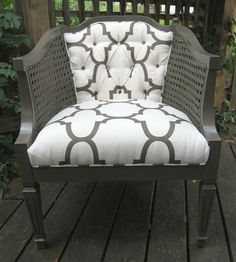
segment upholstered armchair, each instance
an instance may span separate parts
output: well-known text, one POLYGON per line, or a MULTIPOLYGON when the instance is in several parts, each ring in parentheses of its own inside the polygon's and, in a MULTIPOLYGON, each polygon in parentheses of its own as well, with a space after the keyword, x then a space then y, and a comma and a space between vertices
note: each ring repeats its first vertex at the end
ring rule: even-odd
POLYGON ((112 181, 172 179, 191 179, 200 180, 199 202, 198 237, 199 246, 203 246, 206 239, 210 212, 214 198, 221 142, 214 125, 214 90, 216 71, 218 67, 218 57, 205 52, 192 32, 181 25, 162 26, 149 18, 138 16, 93 17, 76 28, 62 27, 55 28, 46 32, 35 48, 28 55, 14 59, 14 66, 18 73, 22 112, 21 130, 15 145, 19 162, 23 186, 23 192, 34 230, 35 240, 39 248, 44 248, 45 238, 42 215, 39 183, 45 181, 49 182, 64 181, 112 181))

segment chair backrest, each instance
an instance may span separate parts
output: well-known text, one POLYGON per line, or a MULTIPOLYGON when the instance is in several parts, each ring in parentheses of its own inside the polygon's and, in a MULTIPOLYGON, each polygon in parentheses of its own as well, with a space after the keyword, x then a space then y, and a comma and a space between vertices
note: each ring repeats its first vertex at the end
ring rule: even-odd
POLYGON ((68 33, 64 33, 64 36, 70 61, 70 65, 72 70, 77 102, 80 102, 93 99, 103 100, 118 99, 148 99, 156 101, 161 101, 165 75, 173 37, 173 33, 165 27, 161 27, 157 28, 146 22, 142 21, 100 21, 91 24, 83 29, 68 33))
POLYGON ((75 103, 90 99, 111 99, 144 98, 160 101, 173 106, 187 114, 196 126, 200 129, 204 110, 208 112, 206 122, 209 118, 214 119, 214 112, 213 108, 215 76, 219 61, 218 57, 205 52, 192 32, 188 29, 180 25, 163 26, 144 16, 108 16, 106 17, 94 17, 84 22, 78 27, 60 27, 51 29, 44 34, 35 48, 27 55, 14 60, 14 66, 18 73, 20 92, 22 103, 22 116, 26 111, 26 118, 32 118, 35 135, 58 111, 75 103), (74 56, 68 57, 73 50, 78 50, 74 56), (69 65, 73 66, 72 71, 69 65))

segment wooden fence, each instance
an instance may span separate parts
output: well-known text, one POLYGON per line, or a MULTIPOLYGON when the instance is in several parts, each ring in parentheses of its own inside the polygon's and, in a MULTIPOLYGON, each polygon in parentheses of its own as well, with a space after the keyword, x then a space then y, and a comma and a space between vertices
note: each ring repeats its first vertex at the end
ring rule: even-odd
POLYGON ((82 22, 86 19, 90 17, 102 15, 143 15, 148 16, 163 24, 169 24, 173 18, 178 18, 182 24, 191 28, 197 33, 199 38, 203 39, 208 27, 208 17, 210 0, 109 0, 105 1, 95 0, 60 0, 48 0, 48 4, 50 27, 55 27, 59 22, 68 25, 74 25, 82 22))
POLYGON ((203 40, 212 24, 221 24, 222 16, 224 8, 224 0, 210 0, 13 0, 16 12, 24 17, 25 25, 27 32, 32 36, 34 44, 38 41, 44 31, 59 24, 73 25, 77 25, 90 17, 104 15, 143 15, 148 16, 163 24, 169 24, 173 18, 178 18, 182 24, 193 29, 201 42, 203 40))

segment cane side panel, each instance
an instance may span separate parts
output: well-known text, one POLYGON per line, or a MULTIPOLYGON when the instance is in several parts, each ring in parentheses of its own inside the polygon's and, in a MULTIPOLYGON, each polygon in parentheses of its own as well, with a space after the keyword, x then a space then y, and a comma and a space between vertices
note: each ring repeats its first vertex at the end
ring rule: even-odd
POLYGON ((186 113, 194 124, 194 125, 200 129, 201 118, 202 104, 204 93, 205 84, 207 73, 207 64, 202 63, 197 61, 192 54, 190 49, 190 45, 186 39, 176 32, 174 34, 174 38, 170 56, 168 66, 165 82, 163 95, 163 99, 164 103, 169 104, 174 107, 186 113))
POLYGON ((34 64, 27 67, 27 74, 30 85, 33 105, 34 113, 35 135, 39 132, 46 123, 58 112, 64 108, 75 103, 76 102, 72 75, 67 54, 66 52, 64 40, 62 36, 57 36, 50 44, 47 52, 43 58, 39 62, 34 64))

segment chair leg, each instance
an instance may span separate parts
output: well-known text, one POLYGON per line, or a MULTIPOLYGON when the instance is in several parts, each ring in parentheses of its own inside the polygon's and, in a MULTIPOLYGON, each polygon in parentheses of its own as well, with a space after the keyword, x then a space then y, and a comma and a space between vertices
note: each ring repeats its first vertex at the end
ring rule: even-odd
POLYGON ((198 246, 200 248, 205 246, 205 242, 207 239, 207 232, 209 221, 210 215, 214 200, 216 189, 216 187, 214 183, 208 184, 203 181, 201 181, 199 187, 199 199, 198 220, 198 238, 197 236, 198 246))
POLYGON ((24 197, 25 201, 31 220, 34 232, 35 238, 35 242, 36 242, 39 249, 45 248, 45 237, 43 221, 42 208, 41 201, 40 188, 39 184, 35 184, 28 186, 24 187, 23 192, 24 197))

